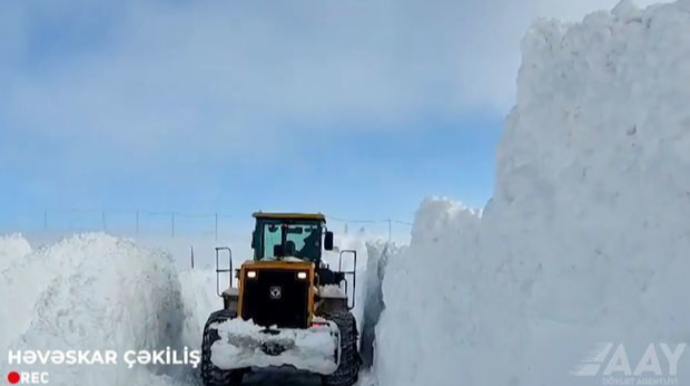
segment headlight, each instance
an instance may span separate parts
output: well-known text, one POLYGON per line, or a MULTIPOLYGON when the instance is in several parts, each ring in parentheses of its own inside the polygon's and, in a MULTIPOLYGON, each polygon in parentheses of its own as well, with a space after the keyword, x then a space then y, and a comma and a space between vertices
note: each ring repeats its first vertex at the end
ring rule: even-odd
POLYGON ((247 274, 247 278, 252 279, 256 278, 257 276, 257 272, 255 271, 248 271, 247 274))
POLYGON ((306 272, 298 272, 297 277, 297 278, 302 280, 306 280, 308 275, 307 274, 306 272))

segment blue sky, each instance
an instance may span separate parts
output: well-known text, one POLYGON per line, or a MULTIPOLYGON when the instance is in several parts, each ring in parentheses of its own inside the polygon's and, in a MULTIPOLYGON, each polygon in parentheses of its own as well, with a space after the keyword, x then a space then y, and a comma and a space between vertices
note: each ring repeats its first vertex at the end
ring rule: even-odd
POLYGON ((533 19, 544 15, 576 20, 589 11, 615 5, 610 0, 496 1, 327 1, 305 0, 269 2, 155 0, 106 2, 102 0, 6 1, 0 7, 0 218, 17 213, 96 208, 225 213, 243 217, 256 209, 321 211, 346 218, 396 218, 410 221, 419 202, 429 195, 448 196, 479 207, 491 196, 495 150, 506 115, 514 101, 520 39, 533 19))

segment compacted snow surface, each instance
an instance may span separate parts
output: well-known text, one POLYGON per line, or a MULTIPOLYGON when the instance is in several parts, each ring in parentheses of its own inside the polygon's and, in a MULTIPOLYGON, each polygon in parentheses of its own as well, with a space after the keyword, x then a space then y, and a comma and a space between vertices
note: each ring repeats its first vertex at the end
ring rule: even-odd
MULTIPOLYGON (((448 200, 427 200, 418 212, 410 248, 402 258, 390 261, 383 287, 386 309, 377 331, 377 373, 381 386, 436 385, 602 385, 601 371, 593 377, 577 377, 569 374, 600 343, 624 344, 633 371, 650 344, 655 344, 663 376, 674 375, 658 344, 676 345, 690 340, 690 311, 685 302, 690 286, 690 119, 690 0, 641 10, 626 1, 612 11, 592 14, 580 24, 569 26, 553 21, 538 21, 523 41, 524 60, 519 76, 517 105, 510 115, 499 150, 494 197, 480 215, 448 200)), ((690 358, 687 353, 678 363, 677 383, 690 383, 690 358)))

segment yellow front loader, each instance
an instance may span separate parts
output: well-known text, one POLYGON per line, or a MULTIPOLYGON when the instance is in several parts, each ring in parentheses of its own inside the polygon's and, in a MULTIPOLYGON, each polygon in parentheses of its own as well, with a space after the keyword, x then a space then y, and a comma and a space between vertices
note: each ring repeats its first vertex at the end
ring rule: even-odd
POLYGON ((356 320, 350 311, 354 306, 354 293, 356 286, 356 271, 342 272, 342 256, 352 254, 356 268, 356 251, 344 251, 340 253, 340 269, 334 270, 322 261, 323 251, 333 251, 333 233, 327 230, 325 217, 320 214, 254 213, 256 223, 252 238, 253 260, 245 262, 236 272, 232 268, 232 253, 229 249, 217 250, 217 271, 219 276, 224 273, 235 274, 238 282, 238 287, 231 286, 221 292, 224 307, 210 316, 204 330, 202 349, 201 375, 205 386, 238 386, 248 372, 262 368, 287 366, 321 375, 324 386, 350 386, 356 383, 361 362, 357 347, 358 336, 356 320), (230 265, 228 269, 219 269, 219 252, 228 251, 230 265))

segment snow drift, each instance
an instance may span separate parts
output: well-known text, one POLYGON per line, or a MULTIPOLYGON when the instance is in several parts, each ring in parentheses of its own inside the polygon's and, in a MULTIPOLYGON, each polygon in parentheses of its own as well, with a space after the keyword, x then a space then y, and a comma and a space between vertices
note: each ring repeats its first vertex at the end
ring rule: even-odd
POLYGON ((193 271, 183 271, 179 273, 179 278, 184 315, 183 320, 183 330, 182 340, 185 346, 197 349, 201 347, 202 336, 202 332, 210 314, 222 308, 223 304, 221 298, 217 296, 216 277, 216 272, 209 270, 195 270, 193 271))
POLYGON ((383 299, 383 294, 382 287, 386 269, 389 260, 396 259, 405 250, 393 242, 380 239, 375 239, 366 243, 368 257, 365 275, 364 274, 365 290, 364 304, 360 331, 361 338, 360 341, 360 355, 363 361, 363 367, 368 369, 373 365, 376 340, 376 329, 385 306, 383 299))
MULTIPOLYGON (((358 330, 362 331, 362 322, 364 319, 364 307, 366 299, 367 291, 366 271, 369 260, 369 256, 365 238, 361 235, 336 235, 335 246, 336 244, 336 252, 325 251, 321 260, 332 269, 335 270, 340 270, 340 251, 344 252, 342 256, 342 271, 356 271, 356 287, 353 294, 353 279, 352 275, 347 275, 348 285, 348 296, 354 297, 355 306, 352 312, 358 323, 358 330), (357 262, 356 267, 352 254, 344 251, 357 251, 357 262)), ((345 287, 343 283, 340 290, 345 291, 345 287)))
MULTIPOLYGON (((178 274, 173 262, 167 254, 140 248, 131 242, 100 234, 88 234, 69 238, 49 247, 31 252, 27 242, 17 236, 0 239, 0 254, 8 258, 9 265, 0 273, 3 291, 0 291, 0 318, 3 322, 0 332, 0 350, 6 353, 10 350, 115 350, 121 353, 127 350, 182 350, 184 333, 185 312, 189 313, 182 302, 178 274)), ((172 384, 172 376, 178 379, 193 379, 180 368, 139 366, 128 370, 120 360, 117 366, 42 366, 37 370, 50 372, 50 383, 56 385, 92 384, 105 385, 117 384, 142 385, 172 384)), ((7 357, 3 354, 2 363, 6 363, 7 357)))
MULTIPOLYGON (((690 0, 640 10, 626 0, 612 11, 592 14, 579 24, 567 26, 555 21, 540 21, 530 30, 523 42, 524 57, 518 80, 518 103, 509 117, 499 152, 494 196, 481 215, 448 200, 427 200, 418 212, 410 249, 401 258, 390 262, 384 285, 385 312, 378 328, 377 373, 382 386, 434 385, 548 385, 601 384, 601 379, 582 379, 568 374, 598 342, 624 343, 634 367, 649 343, 678 343, 690 340, 690 312, 681 302, 690 289, 686 276, 690 269, 690 156, 690 0)), ((678 379, 690 377, 689 360, 680 361, 678 379)))

